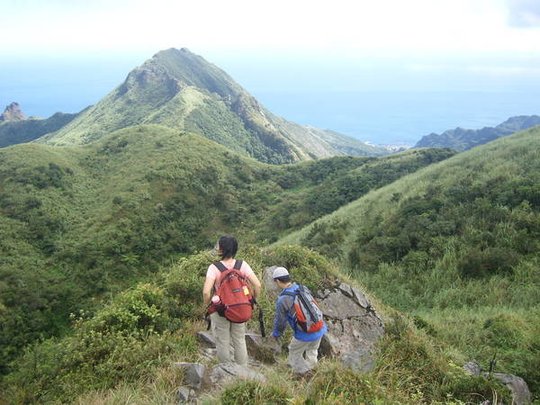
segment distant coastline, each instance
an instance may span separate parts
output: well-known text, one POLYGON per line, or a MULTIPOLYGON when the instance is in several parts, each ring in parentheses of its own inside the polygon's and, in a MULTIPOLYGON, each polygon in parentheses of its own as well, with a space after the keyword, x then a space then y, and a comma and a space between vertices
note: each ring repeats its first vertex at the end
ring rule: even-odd
MULTIPOLYGON (((267 86, 263 86, 261 77, 256 81, 251 77, 240 77, 232 71, 234 77, 270 111, 291 121, 324 129, 330 129, 373 144, 382 145, 412 146, 428 133, 439 133, 458 127, 469 129, 479 129, 485 126, 495 126, 512 116, 540 114, 540 107, 537 102, 538 86, 527 88, 521 86, 472 91, 456 89, 445 91, 418 90, 414 91, 401 90, 359 91, 328 90, 328 84, 309 88, 287 88, 286 82, 269 90, 267 86)), ((27 66, 18 77, 6 70, 0 74, 0 106, 5 106, 15 101, 20 104, 27 115, 46 118, 57 112, 76 113, 97 102, 122 82, 129 70, 124 67, 130 62, 125 62, 106 72, 93 71, 88 65, 80 73, 76 67, 56 70, 45 69, 38 75, 27 66)))
POLYGON ((495 126, 512 116, 521 115, 534 115, 540 113, 537 96, 531 93, 506 91, 480 92, 471 91, 423 92, 389 91, 371 92, 333 92, 302 94, 253 93, 263 104, 273 112, 295 122, 331 129, 370 143, 385 145, 412 146, 425 135, 435 132, 439 133, 458 127, 469 129, 478 129, 488 126, 495 126))

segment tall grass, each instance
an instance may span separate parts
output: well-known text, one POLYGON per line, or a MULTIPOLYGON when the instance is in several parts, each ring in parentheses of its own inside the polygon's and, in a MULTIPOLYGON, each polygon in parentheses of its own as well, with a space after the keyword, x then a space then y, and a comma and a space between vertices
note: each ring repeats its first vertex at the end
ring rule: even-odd
POLYGON ((337 258, 352 276, 360 280, 385 303, 412 316, 430 333, 453 347, 462 362, 476 358, 485 365, 498 353, 498 370, 523 376, 538 399, 540 384, 536 364, 540 364, 538 332, 532 325, 539 325, 538 310, 540 303, 540 255, 540 152, 539 141, 540 129, 536 128, 494 142, 458 155, 404 177, 388 186, 376 190, 280 241, 280 243, 300 243, 337 258))

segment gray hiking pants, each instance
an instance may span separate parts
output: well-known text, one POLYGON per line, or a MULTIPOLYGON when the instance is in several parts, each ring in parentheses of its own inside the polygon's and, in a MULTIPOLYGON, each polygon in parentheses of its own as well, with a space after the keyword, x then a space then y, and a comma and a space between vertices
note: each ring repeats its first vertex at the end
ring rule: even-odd
POLYGON ((247 366, 248 358, 245 336, 246 327, 244 323, 233 323, 229 321, 224 317, 220 316, 216 311, 210 315, 213 334, 216 342, 217 356, 220 363, 224 363, 231 362, 231 344, 234 352, 234 362, 240 365, 247 366))
POLYGON ((322 337, 317 340, 309 342, 301 341, 293 337, 288 347, 289 351, 288 359, 288 363, 295 373, 303 374, 315 367, 318 361, 318 349, 322 339, 322 337))

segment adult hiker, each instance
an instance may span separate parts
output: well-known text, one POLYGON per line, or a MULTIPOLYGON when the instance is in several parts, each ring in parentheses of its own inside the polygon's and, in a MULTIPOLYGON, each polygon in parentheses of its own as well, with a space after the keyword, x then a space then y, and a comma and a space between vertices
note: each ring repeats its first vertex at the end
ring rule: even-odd
POLYGON ((308 373, 318 364, 318 350, 322 337, 327 331, 327 326, 322 318, 322 314, 316 304, 307 302, 313 299, 307 288, 292 281, 288 270, 283 267, 277 267, 273 273, 273 279, 277 285, 282 290, 276 301, 276 308, 272 335, 278 343, 288 323, 291 327, 294 333, 289 346, 288 363, 295 373, 302 375, 308 373), (312 313, 304 315, 303 311, 312 313))
POLYGON ((216 343, 217 356, 220 363, 231 362, 231 343, 233 350, 235 363, 246 366, 248 361, 248 357, 245 336, 246 328, 245 323, 251 316, 251 311, 254 300, 260 293, 261 283, 247 262, 234 259, 238 249, 237 239, 230 235, 226 235, 219 238, 216 248, 221 260, 211 264, 208 268, 203 288, 203 300, 205 305, 209 307, 211 325, 216 343))

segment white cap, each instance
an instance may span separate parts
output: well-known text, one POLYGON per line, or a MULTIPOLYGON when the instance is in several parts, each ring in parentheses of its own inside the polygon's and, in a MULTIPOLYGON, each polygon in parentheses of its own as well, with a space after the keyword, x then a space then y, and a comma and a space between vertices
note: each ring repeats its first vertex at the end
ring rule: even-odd
POLYGON ((273 275, 273 279, 280 278, 280 277, 289 276, 289 273, 287 269, 283 267, 278 267, 274 269, 273 275))

